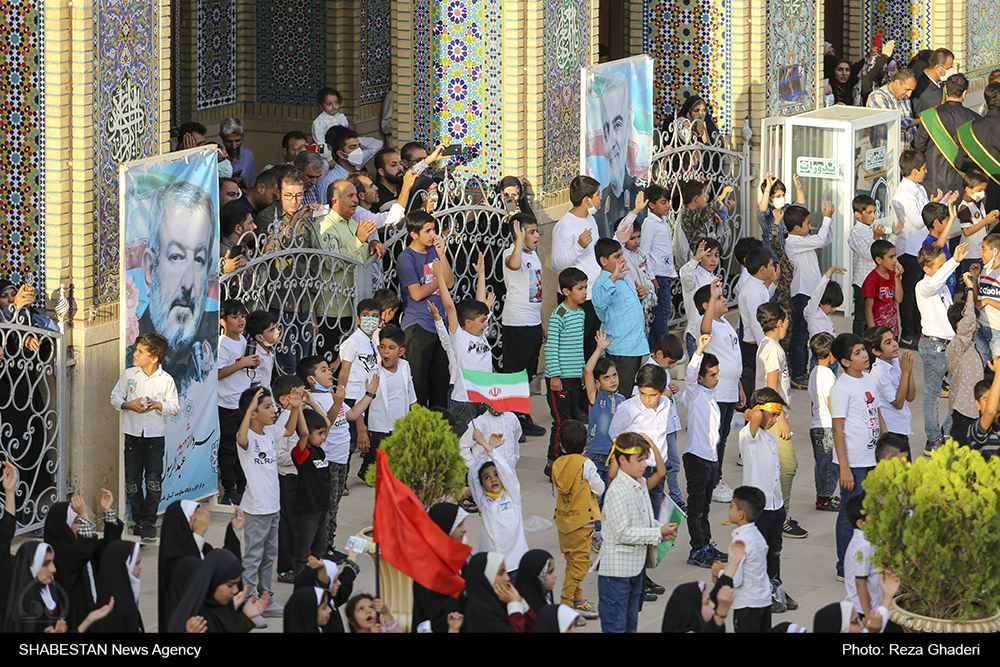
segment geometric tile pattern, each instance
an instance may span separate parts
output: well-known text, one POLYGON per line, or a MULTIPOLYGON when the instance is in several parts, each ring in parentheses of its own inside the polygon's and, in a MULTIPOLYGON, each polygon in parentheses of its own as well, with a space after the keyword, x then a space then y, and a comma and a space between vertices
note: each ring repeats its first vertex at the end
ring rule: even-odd
POLYGON ((579 171, 580 113, 580 68, 589 63, 590 32, 590 0, 545 0, 544 13, 544 110, 543 191, 551 192, 566 186, 579 171))
POLYGON ((256 0, 256 17, 257 103, 314 106, 316 91, 327 85, 326 76, 327 49, 326 36, 326 3, 322 0, 256 0))
POLYGON ((96 0, 94 8, 94 108, 95 244, 95 298, 97 305, 119 299, 119 202, 118 179, 120 163, 154 155, 158 149, 159 99, 159 0, 96 0))
POLYGON ((197 96, 196 109, 203 110, 236 102, 236 0, 197 0, 197 96))
POLYGON ((389 90, 391 82, 391 56, 392 34, 391 17, 391 0, 360 0, 360 11, 361 17, 359 25, 360 36, 359 87, 358 103, 362 104, 380 100, 389 90))
MULTIPOLYGON (((908 63, 920 50, 930 48, 931 0, 863 0, 862 19, 863 44, 873 44, 876 35, 881 34, 882 44, 891 39, 895 39, 894 57, 902 62, 908 63)), ((996 5, 996 0, 984 0, 984 4, 990 2, 996 5)))
POLYGON ((815 50, 816 18, 814 4, 803 0, 767 0, 767 5, 766 78, 766 107, 768 116, 785 116, 814 108, 816 79, 815 50), (791 88, 799 91, 795 98, 779 99, 780 72, 791 75, 791 88))
POLYGON ((412 25, 412 49, 413 53, 412 64, 412 139, 430 146, 432 137, 431 132, 431 36, 433 19, 431 5, 439 0, 413 0, 411 17, 412 25))
POLYGON ((4 38, 0 44, 0 162, 3 166, 4 192, 0 199, 0 276, 18 284, 25 282, 34 285, 41 304, 45 296, 44 250, 46 241, 44 223, 45 204, 44 181, 44 32, 42 0, 0 0, 0 13, 4 18, 4 38))
POLYGON ((990 71, 1000 66, 1000 4, 995 0, 968 0, 967 49, 967 63, 963 63, 963 69, 973 75, 990 71))
POLYGON ((654 61, 654 119, 658 126, 682 106, 685 100, 693 94, 706 100, 723 136, 731 133, 732 124, 731 47, 732 28, 731 15, 732 0, 645 0, 643 7, 643 49, 654 61))
POLYGON ((444 142, 464 145, 475 157, 450 171, 457 180, 464 180, 474 176, 491 185, 502 177, 502 10, 502 0, 431 0, 431 40, 430 67, 431 143, 444 142))

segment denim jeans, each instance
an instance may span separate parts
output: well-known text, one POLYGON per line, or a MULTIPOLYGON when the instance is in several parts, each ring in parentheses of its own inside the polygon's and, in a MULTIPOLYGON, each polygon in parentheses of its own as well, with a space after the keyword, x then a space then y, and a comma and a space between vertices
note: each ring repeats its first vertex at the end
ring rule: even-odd
POLYGON ((244 538, 245 552, 242 563, 244 569, 243 579, 248 598, 264 591, 270 592, 273 597, 272 578, 274 565, 277 558, 279 513, 260 515, 245 513, 244 538))
POLYGON ((816 492, 817 497, 827 498, 831 497, 836 489, 839 477, 839 466, 834 465, 832 461, 832 455, 834 447, 832 428, 810 428, 810 434, 815 463, 814 471, 816 492))
MULTIPOLYGON (((606 489, 608 485, 608 475, 607 456, 602 454, 598 455, 587 453, 588 458, 595 464, 599 476, 604 483, 606 489)), ((596 498, 600 509, 603 509, 604 492, 596 498)), ((596 533, 601 531, 601 523, 598 519, 595 523, 594 529, 596 533)))
POLYGON ((161 485, 164 466, 164 437, 142 437, 125 434, 125 484, 128 503, 135 525, 140 528, 147 525, 155 525, 161 494, 161 485), (145 488, 145 495, 143 491, 143 480, 145 488))
POLYGON ((658 287, 657 292, 657 302, 652 311, 653 318, 650 327, 649 340, 651 349, 654 349, 660 337, 669 333, 669 322, 672 311, 671 286, 671 278, 656 275, 655 279, 658 287))
POLYGON ((635 633, 637 629, 638 614, 643 593, 644 571, 632 577, 612 577, 598 576, 598 588, 599 602, 598 609, 602 633, 635 633))
MULTIPOLYGON (((665 480, 661 479, 652 489, 648 489, 648 491, 653 511, 654 518, 658 518, 664 492, 665 480)), ((644 477, 647 481, 655 472, 655 467, 647 467, 644 473, 644 477)))
MULTIPOLYGON (((840 508, 836 524, 837 571, 843 569, 846 550, 853 534, 853 528, 849 523, 846 516, 846 508, 847 502, 850 498, 863 492, 862 485, 869 472, 875 468, 860 467, 856 468, 851 467, 851 471, 853 475, 854 483, 853 489, 847 490, 840 486, 840 508)), ((834 466, 839 478, 839 465, 834 466)))
POLYGON ((939 439, 944 434, 950 433, 952 422, 950 412, 942 426, 939 419, 938 408, 942 383, 946 370, 945 350, 946 344, 922 336, 919 342, 919 352, 922 360, 923 374, 923 414, 925 435, 927 442, 933 442, 939 439))
POLYGON ((687 354, 689 359, 694 356, 697 349, 697 341, 691 333, 685 332, 684 337, 686 349, 687 354))
POLYGON ((797 379, 807 372, 807 358, 809 354, 808 344, 809 340, 808 327, 804 315, 804 311, 810 298, 810 294, 799 294, 792 297, 793 312, 792 316, 791 343, 788 362, 793 379, 797 379))

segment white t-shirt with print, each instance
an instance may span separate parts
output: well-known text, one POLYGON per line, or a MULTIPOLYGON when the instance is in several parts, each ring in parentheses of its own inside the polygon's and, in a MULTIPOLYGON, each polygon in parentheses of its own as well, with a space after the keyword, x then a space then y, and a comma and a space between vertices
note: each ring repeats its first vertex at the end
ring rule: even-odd
POLYGON ((342 362, 351 363, 347 384, 345 389, 347 398, 355 401, 359 400, 366 392, 365 383, 370 380, 378 364, 378 352, 373 340, 357 328, 354 333, 340 345, 340 357, 342 362))
MULTIPOLYGON (((346 464, 348 460, 350 451, 350 439, 349 424, 346 414, 346 406, 342 404, 338 413, 328 431, 327 438, 322 445, 327 461, 339 464, 346 464)), ((311 395, 316 403, 324 413, 328 413, 334 402, 333 394, 328 392, 316 392, 311 395)))
POLYGON ((259 515, 273 514, 280 511, 279 481, 275 443, 284 436, 286 426, 275 424, 263 427, 264 434, 258 434, 251 429, 247 431, 248 445, 246 450, 237 446, 238 457, 247 481, 246 489, 241 502, 241 509, 248 514, 259 515))
MULTIPOLYGON (((833 419, 843 418, 845 444, 849 467, 853 468, 864 467, 872 467, 876 466, 875 451, 876 441, 880 435, 879 416, 880 401, 878 397, 876 384, 869 373, 863 371, 861 378, 853 378, 845 372, 839 376, 830 392, 831 406, 831 415, 833 419)), ((839 458, 835 447, 833 451, 833 463, 839 465, 839 458)))
POLYGON ((463 329, 460 329, 450 337, 456 360, 456 373, 454 377, 454 388, 452 394, 452 400, 465 402, 469 401, 461 371, 463 369, 487 372, 492 372, 492 358, 490 345, 485 335, 474 336, 463 329))
POLYGON ((520 269, 514 271, 507 266, 506 261, 514 251, 513 245, 503 253, 503 277, 507 290, 501 321, 504 326, 524 327, 541 325, 542 293, 542 262, 536 253, 522 249, 520 269))
MULTIPOLYGON (((220 407, 232 410, 238 409, 241 394, 251 386, 251 372, 256 376, 256 368, 244 368, 235 371, 226 377, 218 379, 218 403, 220 407)), ((218 368, 222 369, 233 365, 236 361, 244 356, 247 342, 244 336, 240 335, 238 342, 224 335, 219 337, 218 354, 218 368)))

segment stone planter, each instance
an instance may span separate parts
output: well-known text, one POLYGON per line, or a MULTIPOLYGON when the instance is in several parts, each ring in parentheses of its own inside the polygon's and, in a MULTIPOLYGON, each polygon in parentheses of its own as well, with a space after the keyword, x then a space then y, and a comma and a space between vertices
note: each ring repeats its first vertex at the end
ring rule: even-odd
POLYGON ((901 607, 898 603, 908 598, 906 593, 893 599, 890 609, 890 620, 898 624, 908 633, 995 633, 1000 632, 1000 612, 988 618, 971 620, 966 622, 959 622, 928 617, 911 612, 901 607))

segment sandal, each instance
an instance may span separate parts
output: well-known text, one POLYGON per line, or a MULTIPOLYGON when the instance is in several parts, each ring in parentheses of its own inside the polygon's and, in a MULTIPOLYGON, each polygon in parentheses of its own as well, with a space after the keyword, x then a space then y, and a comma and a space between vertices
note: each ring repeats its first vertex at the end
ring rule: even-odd
POLYGON ((343 489, 343 491, 342 495, 344 496, 348 496, 350 493, 349 489, 345 486, 343 489))
POLYGON ((459 504, 462 508, 462 509, 471 514, 475 514, 479 513, 479 508, 471 497, 467 497, 460 500, 459 504))

